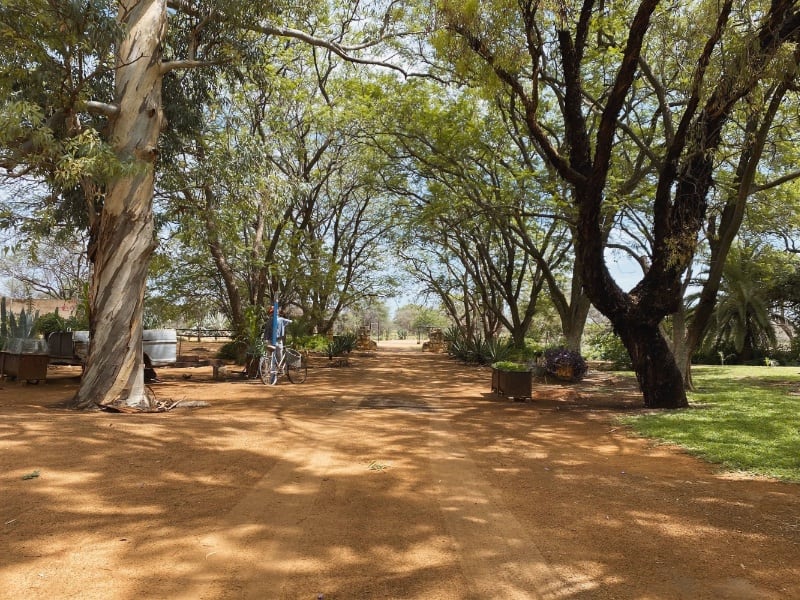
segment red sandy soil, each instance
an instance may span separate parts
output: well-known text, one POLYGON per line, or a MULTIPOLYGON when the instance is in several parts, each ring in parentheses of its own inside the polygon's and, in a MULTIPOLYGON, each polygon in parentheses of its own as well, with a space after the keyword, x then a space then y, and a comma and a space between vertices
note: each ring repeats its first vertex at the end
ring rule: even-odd
POLYGON ((464 366, 444 356, 421 352, 413 342, 404 345, 381 343, 376 353, 352 355, 348 366, 330 367, 326 358, 313 358, 307 382, 297 386, 283 380, 275 387, 237 377, 215 382, 210 367, 161 369, 154 390, 163 401, 207 401, 211 406, 148 414, 77 413, 63 407, 78 387, 79 368, 54 367, 39 385, 5 381, 0 388, 0 598, 107 600, 174 599, 567 599, 800 599, 800 498, 798 485, 725 474, 680 450, 636 438, 615 420, 620 414, 641 409, 641 400, 630 381, 609 373, 592 373, 580 384, 536 383, 532 402, 514 402, 491 394, 489 369, 464 366))

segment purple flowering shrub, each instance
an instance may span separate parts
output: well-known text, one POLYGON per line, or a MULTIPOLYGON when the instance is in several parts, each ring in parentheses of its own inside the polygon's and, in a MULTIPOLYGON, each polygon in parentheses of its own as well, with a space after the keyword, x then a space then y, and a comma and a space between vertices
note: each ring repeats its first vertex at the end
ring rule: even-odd
POLYGON ((543 366, 548 373, 561 379, 577 382, 583 379, 588 370, 588 366, 585 360, 578 352, 562 347, 553 347, 545 350, 543 356, 544 362, 543 366))

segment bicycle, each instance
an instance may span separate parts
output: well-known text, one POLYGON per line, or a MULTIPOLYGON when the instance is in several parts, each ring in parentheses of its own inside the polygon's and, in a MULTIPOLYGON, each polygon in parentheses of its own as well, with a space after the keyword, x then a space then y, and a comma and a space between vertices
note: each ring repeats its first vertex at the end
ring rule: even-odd
POLYGON ((264 384, 276 385, 280 376, 286 376, 292 384, 301 384, 306 380, 307 374, 307 364, 301 354, 296 350, 287 347, 283 348, 282 356, 279 362, 275 351, 276 347, 271 345, 266 345, 265 349, 259 360, 258 369, 258 375, 264 384))

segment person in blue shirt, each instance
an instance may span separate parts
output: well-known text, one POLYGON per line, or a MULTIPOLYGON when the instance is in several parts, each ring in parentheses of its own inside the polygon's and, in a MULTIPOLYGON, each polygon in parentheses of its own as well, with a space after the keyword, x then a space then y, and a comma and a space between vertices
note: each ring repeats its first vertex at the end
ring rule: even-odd
MULTIPOLYGON (((279 309, 277 320, 277 325, 275 333, 274 341, 276 357, 279 362, 283 359, 283 350, 285 341, 287 325, 293 321, 283 316, 283 311, 279 309)), ((266 344, 271 346, 273 343, 273 335, 274 307, 270 306, 268 313, 268 317, 264 326, 263 333, 263 338, 266 344)))

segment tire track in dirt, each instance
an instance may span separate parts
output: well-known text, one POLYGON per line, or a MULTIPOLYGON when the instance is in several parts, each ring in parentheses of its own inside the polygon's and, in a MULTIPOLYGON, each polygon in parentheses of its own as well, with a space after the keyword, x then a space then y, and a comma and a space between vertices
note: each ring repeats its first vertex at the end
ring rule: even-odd
POLYGON ((279 447, 291 443, 291 455, 302 455, 303 465, 287 460, 287 454, 282 453, 281 458, 223 518, 217 531, 204 536, 199 540, 208 566, 199 588, 185 590, 182 597, 189 599, 207 598, 212 599, 231 597, 260 599, 279 597, 288 577, 307 560, 305 554, 297 551, 292 541, 301 537, 302 524, 325 486, 325 473, 331 468, 333 458, 330 452, 310 445, 296 447, 296 436, 293 442, 271 441, 279 447))
POLYGON ((433 480, 437 482, 438 502, 450 535, 457 545, 458 558, 464 577, 469 581, 468 588, 472 590, 471 598, 497 598, 525 600, 563 598, 565 584, 550 567, 535 543, 536 532, 524 527, 514 518, 513 513, 482 475, 466 448, 449 426, 450 419, 437 419, 432 424, 429 447, 433 480))

